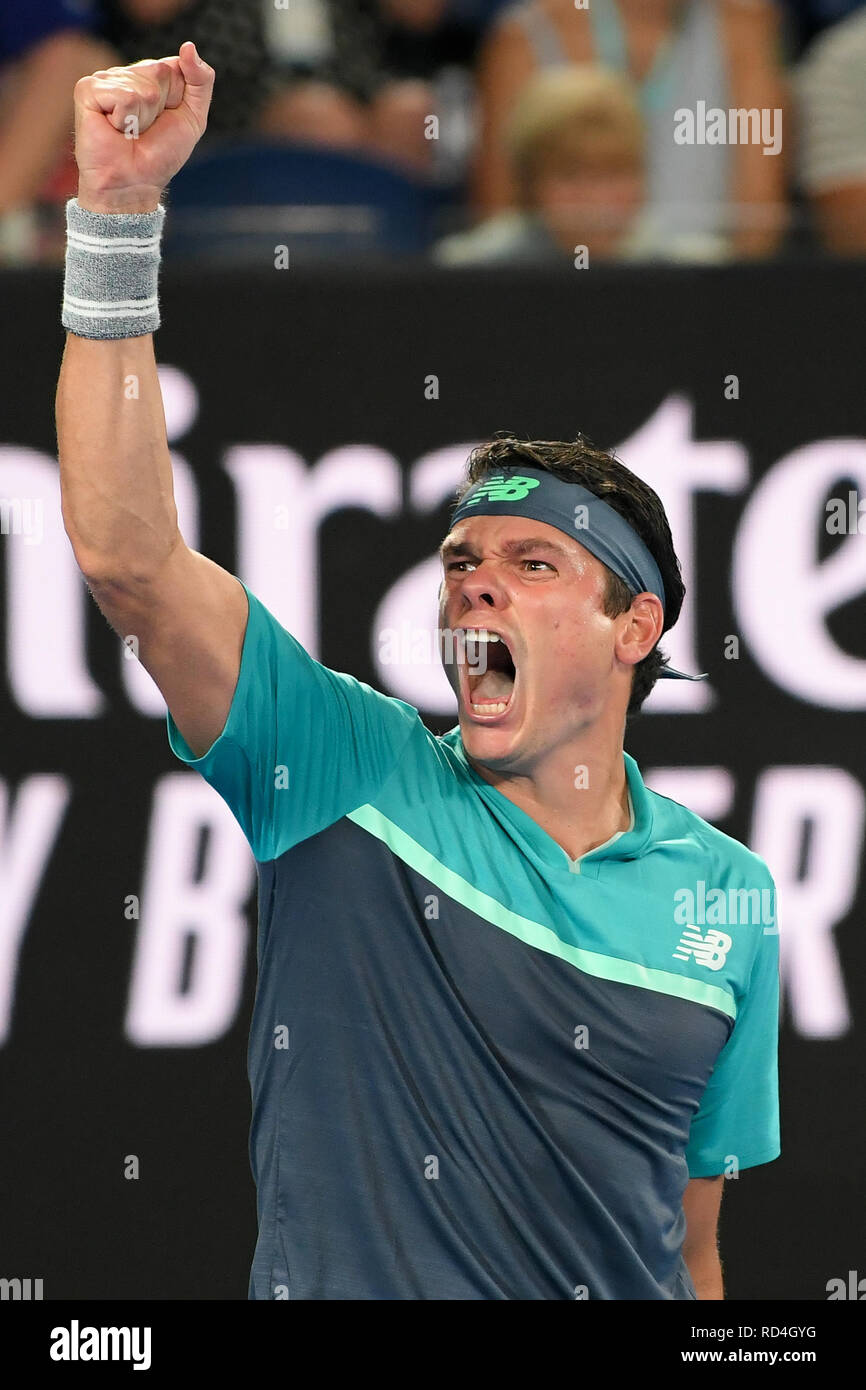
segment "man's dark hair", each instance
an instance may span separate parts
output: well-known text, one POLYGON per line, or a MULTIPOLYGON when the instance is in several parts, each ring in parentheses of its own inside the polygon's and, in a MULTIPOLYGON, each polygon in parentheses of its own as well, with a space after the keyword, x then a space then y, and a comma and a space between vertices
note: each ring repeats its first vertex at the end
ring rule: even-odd
MULTIPOLYGON (((573 442, 522 440, 501 431, 491 441, 474 449, 469 457, 467 478, 459 490, 458 500, 477 482, 502 468, 522 465, 545 469, 562 480, 582 485, 618 512, 642 538, 659 567, 665 590, 664 632, 675 625, 686 593, 666 514, 657 493, 615 457, 614 451, 601 449, 581 434, 573 442)), ((669 660, 657 645, 634 668, 627 717, 638 712, 669 660)), ((626 584, 606 566, 607 576, 604 613, 612 618, 629 609, 633 598, 626 584)))

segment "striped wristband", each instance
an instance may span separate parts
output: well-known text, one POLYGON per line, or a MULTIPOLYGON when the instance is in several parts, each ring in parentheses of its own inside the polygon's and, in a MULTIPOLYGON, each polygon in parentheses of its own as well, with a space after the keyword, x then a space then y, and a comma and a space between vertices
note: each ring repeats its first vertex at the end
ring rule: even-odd
POLYGON ((64 294, 61 319, 64 327, 78 336, 101 339, 118 339, 144 335, 153 332, 160 324, 157 287, 160 258, 160 242, 166 209, 160 204, 153 212, 102 214, 81 207, 75 197, 66 202, 67 245, 65 263, 64 294))

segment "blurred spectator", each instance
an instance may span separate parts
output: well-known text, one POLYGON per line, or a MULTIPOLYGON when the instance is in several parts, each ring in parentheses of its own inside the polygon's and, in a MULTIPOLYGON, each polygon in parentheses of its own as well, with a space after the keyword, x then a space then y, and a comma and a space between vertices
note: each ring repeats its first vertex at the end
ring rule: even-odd
POLYGON ((837 254, 866 255, 866 10, 860 9, 821 34, 810 46, 795 75, 795 93, 798 103, 800 166, 800 183, 814 210, 819 238, 826 249, 837 254))
POLYGON ((667 223, 671 237, 730 237, 732 250, 739 255, 763 255, 775 249, 783 230, 785 194, 784 154, 765 154, 761 143, 678 143, 674 140, 675 112, 758 108, 771 114, 784 107, 784 91, 777 48, 779 15, 771 0, 591 0, 587 8, 575 8, 575 0, 527 0, 502 11, 482 49, 479 75, 481 142, 476 168, 475 203, 481 213, 514 205, 515 193, 503 142, 503 132, 513 100, 534 72, 575 62, 597 62, 630 76, 637 84, 647 128, 648 203, 658 224, 667 223))
POLYGON ((795 51, 798 56, 804 47, 809 44, 814 37, 850 14, 860 7, 864 0, 781 0, 782 6, 788 25, 789 32, 793 34, 795 51))
POLYGON ((92 7, 84 0, 0 0, 0 259, 8 261, 29 260, 39 253, 39 227, 35 204, 39 202, 63 202, 75 189, 75 167, 72 149, 73 91, 77 78, 118 61, 113 51, 95 35, 97 20, 92 7))
POLYGON ((588 246, 590 259, 630 256, 641 240, 638 215, 644 199, 644 125, 631 82, 596 65, 584 64, 537 74, 521 92, 504 134, 521 210, 496 214, 473 230, 444 239, 433 252, 436 260, 444 264, 500 263, 571 264, 578 246, 588 246))
POLYGON ((431 45, 429 32, 437 27, 446 0, 288 0, 286 7, 272 7, 265 24, 270 55, 279 59, 285 83, 265 115, 265 129, 270 133, 362 149, 416 170, 428 171, 431 161, 430 142, 424 138, 425 117, 434 112, 434 98, 423 59, 431 45), (406 67, 395 76, 386 67, 386 35, 390 28, 388 5, 393 4, 395 18, 405 6, 409 37, 421 40, 417 49, 409 42, 406 67))
POLYGON ((101 0, 104 14, 103 33, 121 55, 119 61, 125 64, 176 54, 184 41, 193 40, 204 59, 216 69, 216 77, 205 139, 218 135, 242 135, 256 128, 268 99, 282 83, 265 47, 262 0, 101 0))
MULTIPOLYGON (((413 170, 430 172, 439 149, 427 136, 426 123, 443 102, 436 86, 443 72, 469 72, 481 29, 496 0, 104 0, 107 36, 129 62, 176 52, 184 39, 192 39, 217 74, 207 136, 261 134, 378 154, 413 170)), ((465 87, 457 90, 456 103, 466 105, 465 87)))
MULTIPOLYGON (((300 118, 307 125, 307 106, 311 95, 320 96, 323 86, 353 104, 361 144, 418 172, 463 174, 471 143, 472 70, 480 39, 493 14, 506 0, 290 0, 286 8, 272 8, 267 22, 271 50, 284 53, 285 72, 309 84, 286 89, 281 113, 286 128, 295 129, 300 118), (431 140, 427 122, 434 114, 440 123, 436 138, 431 140)), ((318 124, 318 109, 312 119, 318 124)))

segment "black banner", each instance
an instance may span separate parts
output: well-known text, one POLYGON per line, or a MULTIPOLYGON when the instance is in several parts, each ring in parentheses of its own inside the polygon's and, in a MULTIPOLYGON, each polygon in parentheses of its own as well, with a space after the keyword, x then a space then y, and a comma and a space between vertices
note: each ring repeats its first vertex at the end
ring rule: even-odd
MULTIPOLYGON (((782 1158, 725 1183, 721 1253, 730 1299, 866 1299, 863 1012, 866 1005, 862 867, 866 776, 866 411, 862 381, 863 266, 831 265, 538 273, 333 272, 163 273, 157 348, 182 527, 188 542, 239 575, 316 657, 417 705, 434 730, 453 726, 453 701, 428 639, 434 627, 438 545, 468 449, 500 428, 547 440, 585 433, 654 484, 666 504, 690 596, 666 647, 675 666, 710 673, 706 683, 661 682, 626 737, 648 783, 752 846, 770 865, 778 887, 784 999, 781 1044, 782 1158)), ((2 278, 0 488, 3 767, 0 779, 0 1059, 3 1095, 1 1297, 12 1299, 245 1299, 255 1234, 255 1202, 247 1155, 246 1035, 254 985, 255 876, 251 852, 220 798, 169 754, 162 701, 152 682, 89 599, 61 525, 52 412, 62 344, 59 276, 11 272, 2 278)))

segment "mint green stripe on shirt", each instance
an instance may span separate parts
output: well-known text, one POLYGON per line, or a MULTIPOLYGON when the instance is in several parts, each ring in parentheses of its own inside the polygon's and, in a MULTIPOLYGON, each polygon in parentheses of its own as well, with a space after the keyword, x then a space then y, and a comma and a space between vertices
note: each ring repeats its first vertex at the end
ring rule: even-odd
POLYGON ((446 866, 398 826, 369 804, 347 814, 348 819, 383 842, 397 857, 467 909, 529 945, 556 956, 588 974, 682 998, 719 1010, 732 1018, 737 1014, 736 1000, 730 992, 711 984, 583 949, 563 942, 553 929, 513 912, 446 866))

